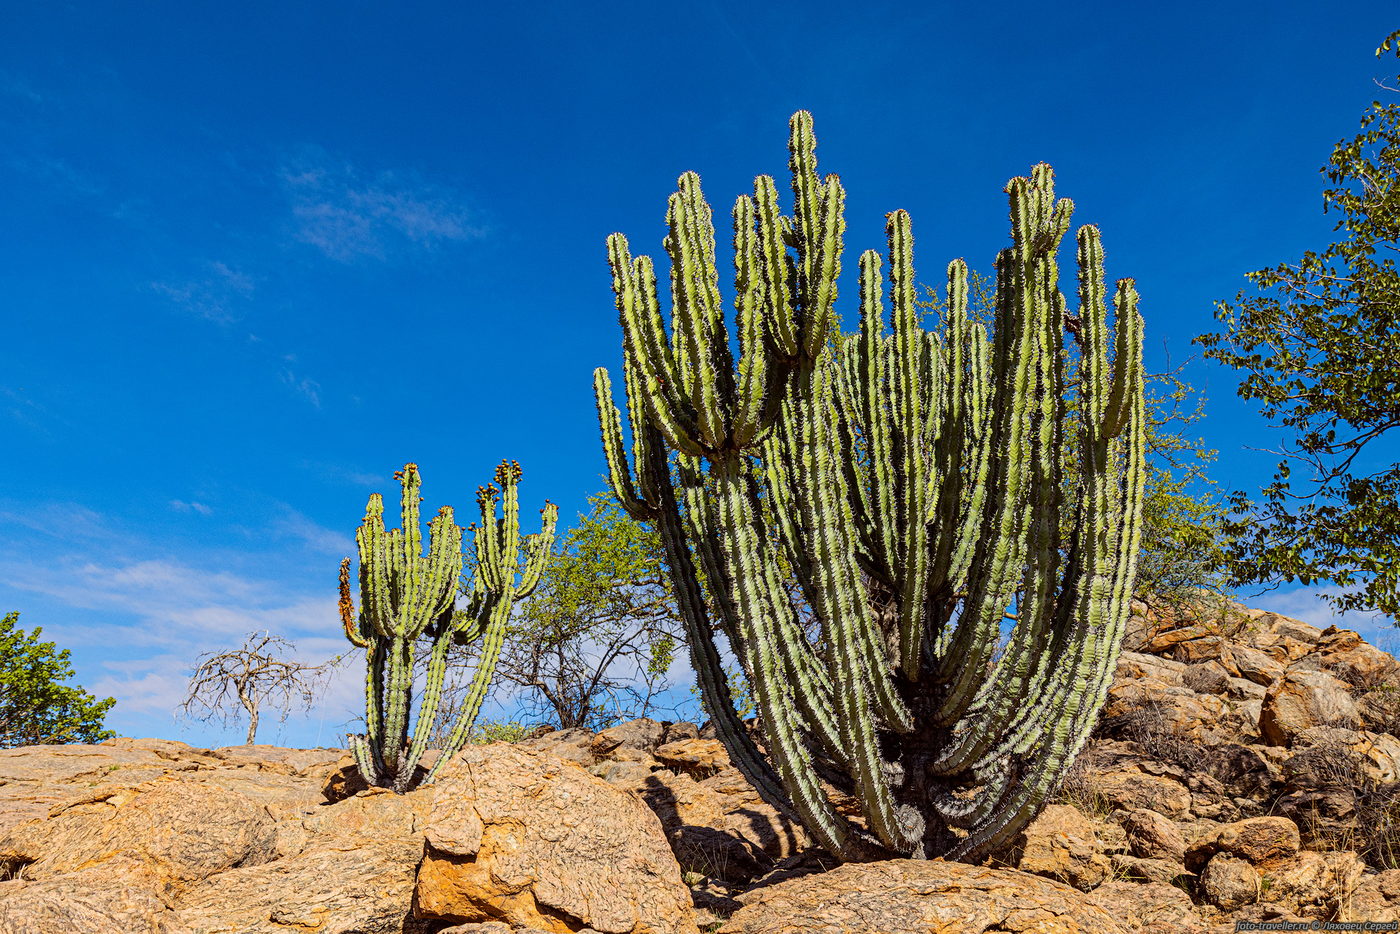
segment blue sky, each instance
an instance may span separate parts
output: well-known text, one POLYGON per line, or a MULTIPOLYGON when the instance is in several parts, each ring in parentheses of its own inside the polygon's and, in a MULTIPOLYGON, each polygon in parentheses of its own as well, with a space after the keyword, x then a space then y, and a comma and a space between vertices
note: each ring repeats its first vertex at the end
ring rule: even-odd
MULTIPOLYGON (((0 46, 0 304, 6 324, 0 369, 0 605, 72 651, 78 684, 118 699, 108 724, 121 732, 213 744, 238 741, 242 730, 171 719, 195 657, 267 627, 318 661, 346 648, 335 615, 334 577, 371 491, 393 491, 392 473, 409 459, 421 465, 427 507, 450 503, 469 516, 474 492, 504 456, 521 461, 529 515, 548 496, 571 518, 604 483, 589 377, 621 357, 603 238, 620 229, 638 252, 659 252, 665 201, 680 171, 697 170, 720 218, 760 172, 783 178, 787 117, 801 107, 814 112, 823 170, 840 173, 848 192, 847 270, 861 249, 882 246, 884 213, 902 207, 913 214, 919 277, 932 285, 953 256, 985 270, 1006 236, 1005 180, 1048 160, 1079 221, 1102 226, 1110 276, 1137 278, 1154 371, 1188 360, 1191 337, 1213 327, 1212 304, 1244 286, 1243 274, 1331 242, 1318 169, 1396 68, 1371 53, 1396 24, 1393 3, 1031 3, 828 4, 374 4, 350 2, 213 5, 162 3, 8 4, 0 46)), ((1222 453, 1215 474, 1226 486, 1254 489, 1271 475, 1278 436, 1234 395, 1234 374, 1196 361, 1185 374, 1208 398, 1203 437, 1222 453)), ((310 716, 267 725, 259 738, 291 745, 331 743, 364 708, 358 674, 348 673, 310 716)), ((1292 590, 1251 601, 1326 623, 1315 593, 1292 590)), ((1390 623, 1351 617, 1369 635, 1390 623)))

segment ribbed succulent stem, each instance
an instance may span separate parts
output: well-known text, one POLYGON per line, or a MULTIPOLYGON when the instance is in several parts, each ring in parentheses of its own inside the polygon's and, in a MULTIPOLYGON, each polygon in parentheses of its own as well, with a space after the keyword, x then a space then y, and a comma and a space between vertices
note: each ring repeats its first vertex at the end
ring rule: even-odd
POLYGON ((482 518, 475 537, 476 567, 465 611, 454 608, 463 564, 462 529, 455 524, 451 507, 444 507, 429 524, 429 545, 424 556, 419 507, 421 483, 416 465, 408 464, 396 475, 401 484, 400 529, 385 530, 381 495, 372 494, 358 533, 361 609, 357 615, 349 590, 348 558, 341 564, 340 608, 345 634, 354 646, 366 648, 366 733, 348 738, 358 768, 367 783, 403 793, 431 781, 466 740, 492 677, 510 606, 534 589, 552 547, 557 511, 551 503, 543 511, 543 531, 522 539, 519 533, 518 483, 521 473, 518 465, 506 461, 495 471, 497 484, 477 491, 482 518), (484 633, 485 637, 468 698, 433 770, 425 776, 417 770, 438 716, 450 645, 469 645, 484 633), (417 644, 424 639, 432 640, 417 723, 410 742, 409 731, 414 691, 414 664, 417 644), (503 497, 505 514, 498 519, 495 506, 503 497))
POLYGON ((844 190, 836 176, 819 176, 811 116, 801 111, 790 121, 791 216, 782 216, 773 179, 761 175, 732 210, 737 366, 720 302, 713 224, 696 175, 682 175, 667 213, 672 295, 668 332, 649 258, 632 257, 620 233, 607 241, 624 347, 627 405, 633 432, 631 462, 605 370, 594 377, 610 482, 624 509, 661 530, 705 706, 733 760, 767 801, 798 816, 818 843, 845 860, 896 856, 978 858, 1003 845, 1034 816, 1085 742, 1113 674, 1134 576, 1143 482, 1141 323, 1131 282, 1120 283, 1114 303, 1113 355, 1098 231, 1083 227, 1078 234, 1079 310, 1072 319, 1059 292, 1057 254, 1073 205, 1056 197, 1048 165, 1008 183, 1012 246, 999 253, 992 330, 970 318, 966 263, 948 264, 945 318, 935 333, 923 329, 916 304, 911 220, 903 210, 887 214, 887 257, 862 253, 858 276, 859 332, 845 337, 832 331, 844 233, 844 190), (763 757, 734 713, 712 627, 723 630, 751 681, 767 748, 763 757), (817 769, 862 803, 864 828, 840 815, 817 769), (1067 367, 1077 357, 1080 400, 1069 405, 1067 367), (1007 618, 1016 622, 1001 657, 992 657, 1007 618), (803 618, 820 628, 815 645, 803 631, 803 618))

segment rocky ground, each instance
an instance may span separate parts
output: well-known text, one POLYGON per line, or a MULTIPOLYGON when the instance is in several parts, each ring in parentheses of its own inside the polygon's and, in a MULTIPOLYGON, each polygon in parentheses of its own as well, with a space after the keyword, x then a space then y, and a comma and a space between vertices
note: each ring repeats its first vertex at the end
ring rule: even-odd
POLYGON ((0 750, 0 934, 517 934, 541 931, 608 934, 986 933, 990 932, 1196 934, 1234 931, 1236 921, 1400 921, 1400 851, 1400 664, 1350 631, 1317 628, 1273 614, 1240 609, 1202 621, 1156 618, 1139 605, 1097 735, 1056 799, 1008 852, 982 866, 907 860, 835 867, 752 792, 715 739, 690 724, 636 720, 602 732, 553 731, 520 742, 467 748, 435 785, 403 796, 360 786, 343 751, 250 746, 208 750, 155 739, 0 750))

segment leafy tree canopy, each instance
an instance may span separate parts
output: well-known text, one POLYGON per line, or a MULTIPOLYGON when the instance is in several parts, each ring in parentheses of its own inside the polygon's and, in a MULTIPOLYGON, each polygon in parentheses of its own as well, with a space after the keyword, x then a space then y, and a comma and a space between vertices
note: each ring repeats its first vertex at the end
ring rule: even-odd
POLYGON ((534 690, 545 700, 549 719, 563 728, 582 726, 597 729, 650 712, 672 662, 682 628, 664 564, 658 533, 628 517, 610 496, 597 494, 589 499, 591 508, 560 543, 535 594, 525 601, 507 636, 497 670, 500 678, 534 690))
MULTIPOLYGON (((1216 315, 1225 332, 1197 337, 1208 356, 1245 372, 1237 394, 1260 403, 1262 414, 1285 429, 1284 458, 1258 504, 1241 492, 1231 496, 1229 567, 1237 584, 1284 581, 1333 585, 1345 592, 1329 598, 1339 609, 1373 609, 1400 618, 1400 468, 1389 432, 1400 423, 1400 273, 1395 266, 1400 244, 1400 100, 1374 101, 1355 137, 1338 142, 1322 172, 1331 184, 1324 194, 1324 212, 1337 212, 1339 239, 1319 252, 1305 252, 1301 260, 1246 274, 1255 291, 1218 304, 1216 315)), ((1376 52, 1399 51, 1397 30, 1376 52)), ((1393 95, 1400 88, 1382 85, 1393 95)))
MULTIPOLYGON (((518 605, 505 634, 495 669, 495 681, 524 694, 523 720, 486 724, 473 733, 473 742, 522 736, 535 724, 598 729, 655 712, 657 695, 668 687, 666 680, 683 628, 672 594, 657 532, 629 518, 610 496, 601 493, 590 498, 590 509, 557 545, 535 593, 518 605)), ((449 651, 450 671, 434 728, 439 733, 452 722, 465 694, 466 668, 474 660, 479 646, 454 646, 449 651)))
POLYGON ((94 743, 116 736, 114 732, 103 728, 104 715, 115 703, 114 697, 99 701, 80 687, 60 683, 73 675, 68 650, 57 650, 53 642, 39 642, 40 626, 30 633, 18 628, 19 612, 10 612, 0 622, 0 747, 43 744, 94 743))

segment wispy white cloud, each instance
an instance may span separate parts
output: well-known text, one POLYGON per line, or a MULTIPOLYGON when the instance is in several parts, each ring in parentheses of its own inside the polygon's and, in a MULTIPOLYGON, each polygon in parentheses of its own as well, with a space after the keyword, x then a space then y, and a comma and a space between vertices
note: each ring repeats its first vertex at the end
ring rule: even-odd
POLYGON ((162 654, 141 659, 105 662, 103 667, 109 672, 85 687, 93 696, 118 698, 123 715, 168 716, 183 702, 190 678, 190 664, 188 659, 174 654, 162 654))
MULTIPOLYGON (((103 663, 107 673, 85 686, 96 697, 116 697, 122 716, 175 727, 189 741, 209 746, 242 742, 248 724, 240 712, 226 724, 219 715, 203 720, 184 715, 180 710, 188 695, 190 680, 198 658, 168 652, 143 658, 103 663)), ((338 733, 355 730, 355 721, 364 709, 363 656, 345 655, 339 663, 329 667, 318 680, 314 701, 309 709, 289 709, 285 725, 280 718, 281 710, 265 709, 257 738, 261 742, 285 742, 289 733, 302 737, 293 742, 318 745, 339 743, 338 733)), ((287 660, 319 666, 350 648, 344 639, 296 639, 287 660)), ((242 637, 210 647, 210 652, 236 648, 242 637)), ((169 739, 169 728, 163 731, 169 739)))
POLYGON ((211 515, 213 511, 211 507, 205 504, 195 501, 188 502, 177 499, 170 500, 170 506, 178 512, 191 513, 196 513, 200 515, 207 516, 211 515))
POLYGON ((287 635, 339 627, 334 593, 312 596, 293 593, 276 583, 158 558, 123 561, 119 559, 86 559, 70 556, 53 559, 0 558, 0 571, 15 589, 41 594, 69 607, 104 611, 133 620, 88 626, 87 638, 118 644, 189 648, 264 629, 287 635))
POLYGON ((19 503, 15 501, 0 501, 0 523, 27 529, 64 542, 100 540, 115 540, 121 536, 101 514, 81 504, 70 502, 19 503))
MULTIPOLYGON (((95 696, 118 698, 119 719, 131 723, 169 722, 185 696, 192 670, 200 653, 235 648, 248 633, 266 630, 295 642, 294 659, 316 665, 351 648, 343 638, 332 583, 314 595, 280 582, 202 567, 166 558, 128 560, 112 557, 45 557, 33 559, 0 555, 0 573, 13 589, 41 594, 63 607, 96 611, 97 622, 74 620, 63 625, 63 642, 69 646, 122 646, 129 657, 100 660, 101 676, 80 682, 95 696)), ((355 686, 364 684, 362 673, 336 672, 318 698, 315 715, 338 724, 356 711, 355 686)), ((314 538, 313 527, 295 529, 301 538, 314 538)), ((98 547, 96 553, 116 551, 98 547)))
POLYGON ((389 171, 367 174, 318 150, 309 150, 297 161, 284 165, 279 175, 295 222, 297 240, 314 247, 330 258, 344 263, 365 257, 383 260, 406 247, 433 248, 445 243, 465 241, 483 236, 486 230, 474 220, 459 194, 406 173, 389 171))
POLYGON ((320 383, 308 377, 302 376, 284 366, 281 370, 281 379, 283 383, 305 399, 315 408, 321 408, 321 387, 320 383))
POLYGON ((255 281, 247 274, 220 261, 212 261, 204 264, 199 275, 176 281, 154 281, 150 283, 150 289, 184 311, 222 325, 230 325, 243 317, 238 307, 252 297, 255 291, 255 281))
POLYGON ((301 543, 318 553, 325 555, 341 555, 354 553, 355 543, 352 536, 325 527, 299 512, 288 507, 285 514, 271 523, 271 531, 280 537, 292 539, 301 543))

